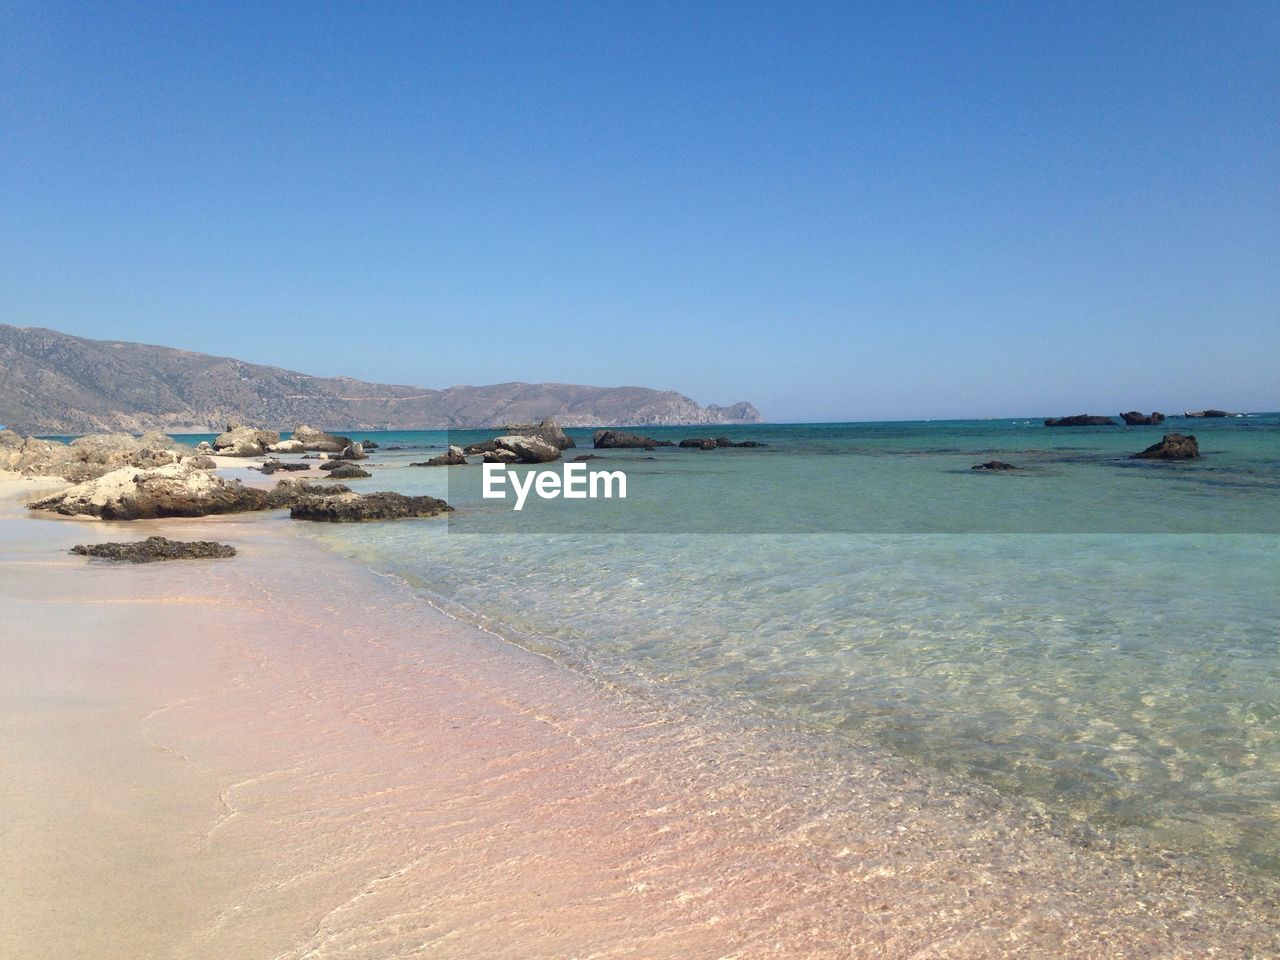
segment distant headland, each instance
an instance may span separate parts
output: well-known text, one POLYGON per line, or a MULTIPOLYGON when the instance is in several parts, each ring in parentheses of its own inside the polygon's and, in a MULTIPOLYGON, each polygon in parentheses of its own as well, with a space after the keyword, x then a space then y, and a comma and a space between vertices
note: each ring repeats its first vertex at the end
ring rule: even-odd
POLYGON ((81 338, 46 329, 0 325, 0 422, 22 433, 74 435, 107 431, 220 432, 226 422, 238 419, 285 429, 299 422, 322 422, 353 430, 437 429, 497 426, 552 417, 569 427, 634 425, 641 426, 754 423, 763 419, 750 402, 705 406, 680 393, 633 386, 605 387, 572 384, 511 382, 485 386, 455 386, 442 389, 369 383, 343 377, 319 377, 271 366, 159 346, 81 338))

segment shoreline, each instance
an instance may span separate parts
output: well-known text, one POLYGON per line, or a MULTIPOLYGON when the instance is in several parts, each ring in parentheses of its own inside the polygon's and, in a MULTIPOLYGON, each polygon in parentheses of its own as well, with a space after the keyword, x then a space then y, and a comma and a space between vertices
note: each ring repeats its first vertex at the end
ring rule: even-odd
POLYGON ((634 702, 428 606, 414 591, 295 534, 277 514, 120 523, 27 517, 11 494, 0 505, 0 615, 24 628, 5 635, 0 707, 14 785, 4 792, 5 898, 0 934, 16 957, 366 957, 1147 956, 1250 956, 1280 950, 1275 909, 1253 893, 1183 863, 1135 863, 1049 833, 975 794, 853 756, 841 772, 802 752, 786 732, 746 745, 713 725, 634 702), (114 567, 66 556, 70 543, 152 535, 227 540, 241 552, 235 559, 114 567))

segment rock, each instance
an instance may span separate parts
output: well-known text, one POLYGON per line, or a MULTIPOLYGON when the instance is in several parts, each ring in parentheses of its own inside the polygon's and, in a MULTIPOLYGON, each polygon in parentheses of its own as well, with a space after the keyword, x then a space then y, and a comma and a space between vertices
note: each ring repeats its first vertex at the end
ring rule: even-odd
POLYGON ((483 441, 467 445, 463 450, 464 455, 474 455, 488 453, 497 449, 496 441, 492 439, 483 441))
POLYGON ((354 461, 368 458, 361 443, 350 443, 336 455, 334 459, 349 461, 354 461))
POLYGON ((625 431, 605 430, 597 430, 593 436, 593 444, 595 448, 635 448, 652 449, 659 446, 673 446, 672 441, 662 440, 657 440, 625 431))
POLYGON ((215 451, 211 444, 207 441, 202 441, 196 445, 195 452, 200 455, 212 455, 215 451))
POLYGON ((267 448, 280 442, 280 437, 277 432, 257 429, 232 422, 227 424, 227 430, 213 441, 213 448, 222 455, 237 457, 253 457, 265 455, 267 448))
MULTIPOLYGON (((680 440, 678 446, 682 448, 695 448, 705 450, 712 450, 716 449, 720 446, 716 440, 712 438, 688 438, 680 440)), ((726 445, 731 447, 731 443, 726 445)))
POLYGON ((558 422, 553 418, 547 418, 536 424, 515 424, 507 426, 503 431, 507 435, 531 436, 544 440, 562 450, 576 447, 576 442, 565 433, 558 422))
POLYGON ((1058 418, 1049 418, 1044 421, 1044 425, 1051 427, 1116 425, 1116 421, 1109 417, 1083 414, 1058 418))
POLYGON ((310 471, 310 465, 298 462, 284 462, 277 460, 268 460, 259 468, 263 474, 269 475, 281 471, 285 472, 310 471))
POLYGON ((494 449, 483 454, 483 462, 488 463, 512 463, 519 462, 519 456, 512 451, 504 449, 494 449))
POLYGON ((1130 459, 1155 459, 1174 460, 1195 459, 1200 457, 1196 436, 1173 433, 1164 435, 1161 441, 1148 447, 1144 450, 1131 456, 1130 459))
POLYGON ((537 436, 505 435, 494 439, 497 450, 507 450, 516 455, 517 460, 522 463, 544 463, 559 460, 561 456, 561 449, 554 444, 537 436))
POLYGON ((140 563, 185 559, 227 558, 236 556, 236 550, 232 546, 211 541, 173 541, 160 536, 152 536, 142 541, 128 542, 112 542, 89 545, 75 545, 70 553, 117 562, 140 563))
POLYGON ((445 501, 427 496, 411 497, 392 492, 380 492, 363 495, 347 492, 335 494, 302 497, 291 506, 290 515, 292 519, 325 522, 355 522, 435 516, 453 510, 445 501))
POLYGON ((316 460, 325 459, 319 454, 306 454, 300 459, 305 460, 316 460))
POLYGON ((303 452, 307 449, 301 441, 294 439, 282 440, 267 447, 267 452, 274 453, 294 454, 303 452))
POLYGON ((268 498, 265 492, 222 478, 186 460, 148 470, 126 467, 109 472, 100 477, 82 482, 58 494, 29 504, 30 509, 53 511, 60 514, 93 516, 111 520, 129 520, 171 517, 193 517, 268 509, 268 498))
POLYGON ((1003 461, 992 460, 984 463, 972 466, 970 470, 979 470, 995 472, 1003 472, 1020 470, 1021 468, 1003 461))
POLYGON ((213 458, 203 455, 198 455, 185 458, 183 462, 187 463, 198 469, 209 470, 213 470, 217 468, 216 463, 213 458))
POLYGON ((331 479, 339 480, 346 479, 355 479, 370 478, 372 474, 350 462, 340 462, 328 474, 331 479))
POLYGON ((449 445, 445 454, 439 455, 424 462, 409 463, 410 467, 415 467, 466 465, 466 460, 462 448, 455 445, 449 445))
POLYGON ((1183 416, 1190 418, 1222 418, 1234 416, 1234 414, 1218 409, 1206 409, 1201 411, 1189 412, 1184 412, 1183 416))
POLYGON ((758 448, 767 446, 765 442, 748 440, 746 441, 740 441, 733 444, 734 447, 741 448, 758 448))
POLYGON ((373 450, 379 448, 379 444, 369 439, 361 440, 361 446, 366 450, 373 450))
POLYGON ((586 462, 595 460, 606 459, 594 454, 584 454, 573 457, 573 462, 586 462))
POLYGON ((341 493, 351 492, 349 487, 339 483, 324 485, 299 478, 286 478, 279 481, 267 495, 267 509, 288 508, 303 498, 318 496, 331 496, 341 493))
POLYGON ((326 433, 305 425, 300 425, 291 433, 291 439, 299 441, 305 450, 311 452, 340 452, 353 443, 350 438, 326 433))
POLYGON ((1149 415, 1145 415, 1137 411, 1124 412, 1120 414, 1126 425, 1155 425, 1163 422, 1165 418, 1165 414, 1158 412, 1154 412, 1149 415))

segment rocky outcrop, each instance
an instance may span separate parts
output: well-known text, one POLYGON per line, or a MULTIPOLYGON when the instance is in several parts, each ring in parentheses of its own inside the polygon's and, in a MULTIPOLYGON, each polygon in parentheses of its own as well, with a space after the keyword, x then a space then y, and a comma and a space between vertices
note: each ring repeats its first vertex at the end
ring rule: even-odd
POLYGON ((462 448, 456 445, 449 445, 446 452, 423 462, 410 463, 409 466, 414 467, 449 466, 467 464, 462 448))
POLYGON ((1003 461, 992 460, 984 463, 975 465, 970 468, 972 470, 995 472, 1004 472, 1021 470, 1021 468, 1003 461))
POLYGON ((368 455, 364 450, 363 445, 359 443, 351 443, 335 454, 330 454, 331 458, 346 461, 353 461, 367 459, 368 455))
POLYGON ((379 520, 431 517, 453 510, 445 501, 427 496, 411 497, 392 492, 381 492, 362 495, 349 492, 301 497, 291 506, 290 515, 292 519, 322 522, 365 522, 379 520))
POLYGON ((553 418, 547 418, 536 424, 513 424, 504 428, 504 433, 508 435, 529 436, 536 437, 553 445, 562 450, 576 447, 575 441, 566 434, 557 421, 553 418))
POLYGON ((329 434, 303 424, 296 427, 291 434, 291 440, 300 443, 303 451, 312 452, 322 452, 339 453, 354 443, 350 438, 338 435, 329 434))
POLYGON ((1126 425, 1156 425, 1162 423, 1165 419, 1165 414, 1158 412, 1154 412, 1149 415, 1145 415, 1138 411, 1132 411, 1120 414, 1126 425))
POLYGON ((277 432, 259 429, 243 425, 236 422, 231 422, 226 425, 226 431, 214 440, 212 446, 220 455, 235 457, 255 457, 264 455, 268 448, 280 443, 280 436, 277 432))
POLYGON ((187 462, 178 462, 148 470, 124 467, 78 484, 58 494, 29 504, 30 508, 68 515, 91 516, 109 520, 129 520, 171 517, 193 517, 268 509, 267 492, 227 480, 187 462))
POLYGON ((1116 421, 1110 417, 1082 414, 1058 418, 1049 418, 1044 421, 1044 425, 1050 427, 1091 426, 1116 425, 1116 421))
POLYGON ((350 462, 338 462, 328 473, 330 479, 338 480, 370 478, 372 474, 350 462))
POLYGON ((505 435, 494 439, 496 451, 504 450, 514 454, 517 462, 529 464, 553 462, 560 459, 562 450, 554 444, 537 436, 505 435))
POLYGON ((593 435, 593 447, 598 448, 629 448, 650 449, 660 446, 670 446, 674 445, 671 441, 654 439, 645 436, 618 430, 598 430, 593 435))
POLYGON ((160 536, 153 536, 141 541, 127 542, 114 542, 73 546, 70 553, 115 562, 142 563, 186 559, 231 558, 237 554, 233 546, 210 541, 173 541, 160 536))
POLYGON ((75 481, 91 479, 123 466, 150 468, 177 462, 183 458, 185 449, 163 434, 154 431, 137 438, 129 434, 98 434, 81 437, 68 444, 31 437, 23 438, 11 431, 3 430, 0 434, 0 468, 36 475, 58 476, 75 481))
POLYGON ((292 454, 301 453, 306 451, 306 447, 301 441, 294 439, 282 440, 267 447, 267 452, 279 454, 292 454))
POLYGON ((1221 418, 1230 417, 1236 415, 1226 411, 1212 408, 1199 411, 1191 412, 1184 412, 1183 416, 1190 418, 1221 418))
POLYGON ((1165 435, 1159 443, 1151 445, 1141 452, 1133 454, 1130 459, 1187 460, 1199 458, 1198 442, 1195 436, 1174 433, 1165 435))
POLYGON ((484 453, 483 458, 483 463, 514 463, 519 462, 519 458, 517 454, 512 451, 504 449, 493 449, 484 453))

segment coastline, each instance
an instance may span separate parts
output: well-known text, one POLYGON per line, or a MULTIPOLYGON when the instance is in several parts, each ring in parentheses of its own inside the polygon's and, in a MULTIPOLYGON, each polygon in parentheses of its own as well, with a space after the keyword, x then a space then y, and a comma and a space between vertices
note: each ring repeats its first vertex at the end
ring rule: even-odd
POLYGON ((758 768, 737 738, 698 717, 677 717, 628 699, 433 610, 409 589, 300 537, 276 514, 122 524, 25 516, 13 492, 35 486, 0 486, 0 616, 22 628, 4 633, 1 713, 12 784, 3 792, 4 904, 0 934, 16 957, 372 957, 1141 956, 1266 955, 1280 950, 1275 911, 1263 898, 1183 862, 1149 863, 1067 841, 982 796, 857 756, 837 771, 778 732, 768 768, 758 768), (230 541, 241 553, 233 560, 113 567, 66 556, 71 543, 153 535, 230 541))

